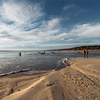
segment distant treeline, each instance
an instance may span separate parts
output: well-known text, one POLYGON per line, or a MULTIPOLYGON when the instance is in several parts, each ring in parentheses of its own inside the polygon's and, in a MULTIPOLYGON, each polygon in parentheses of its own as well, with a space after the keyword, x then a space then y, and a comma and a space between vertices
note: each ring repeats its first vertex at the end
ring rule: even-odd
POLYGON ((100 45, 95 45, 91 46, 84 46, 76 47, 65 49, 61 49, 49 50, 50 51, 57 51, 70 50, 81 50, 85 49, 92 50, 100 50, 100 45))
POLYGON ((94 46, 84 46, 76 47, 68 49, 66 50, 81 50, 85 49, 92 50, 99 50, 100 49, 100 45, 96 45, 94 46))

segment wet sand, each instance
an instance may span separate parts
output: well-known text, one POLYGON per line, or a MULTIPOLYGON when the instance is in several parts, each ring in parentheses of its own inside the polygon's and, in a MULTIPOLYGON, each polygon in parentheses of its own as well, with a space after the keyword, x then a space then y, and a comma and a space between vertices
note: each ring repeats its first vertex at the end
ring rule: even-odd
POLYGON ((70 65, 70 66, 57 71, 52 72, 33 75, 26 75, 20 76, 16 74, 17 75, 10 75, 5 77, 1 77, 0 80, 0 100, 2 99, 3 100, 100 100, 100 58, 74 58, 76 59, 71 59, 67 61, 70 65))

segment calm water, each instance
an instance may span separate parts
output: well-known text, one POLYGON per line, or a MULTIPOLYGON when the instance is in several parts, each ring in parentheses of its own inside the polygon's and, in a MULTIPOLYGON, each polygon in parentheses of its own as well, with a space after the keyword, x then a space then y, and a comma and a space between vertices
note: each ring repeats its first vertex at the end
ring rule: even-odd
MULTIPOLYGON (((35 68, 39 69, 38 68, 45 70, 49 70, 54 69, 57 67, 57 62, 61 60, 63 59, 61 58, 72 58, 83 57, 83 54, 81 53, 77 54, 79 53, 56 53, 54 54, 50 53, 50 54, 46 52, 47 53, 43 55, 37 52, 21 52, 21 56, 19 56, 19 52, 0 52, 0 74, 5 73, 7 73, 13 71, 17 71, 22 69, 33 68, 31 69, 35 68)), ((94 52, 89 52, 89 57, 100 57, 100 51, 96 52, 98 51, 94 52)))

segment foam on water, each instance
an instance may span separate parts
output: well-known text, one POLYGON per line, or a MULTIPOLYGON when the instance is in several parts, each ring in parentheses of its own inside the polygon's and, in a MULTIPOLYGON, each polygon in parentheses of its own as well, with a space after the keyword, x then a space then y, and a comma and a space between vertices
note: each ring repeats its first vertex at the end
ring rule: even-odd
POLYGON ((62 60, 58 61, 57 64, 58 64, 55 70, 59 70, 66 67, 70 66, 70 65, 67 61, 70 59, 68 58, 62 58, 62 60))

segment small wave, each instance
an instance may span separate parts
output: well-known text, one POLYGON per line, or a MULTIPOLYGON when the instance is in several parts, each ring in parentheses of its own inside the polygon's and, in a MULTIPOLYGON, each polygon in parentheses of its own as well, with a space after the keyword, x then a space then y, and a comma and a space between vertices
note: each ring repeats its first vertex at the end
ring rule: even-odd
POLYGON ((54 71, 56 70, 33 70, 26 72, 21 72, 24 74, 34 74, 45 73, 54 71))
POLYGON ((24 69, 16 71, 14 71, 7 73, 0 74, 0 77, 7 76, 13 74, 21 73, 22 74, 36 74, 49 72, 56 71, 54 70, 46 70, 34 69, 36 68, 32 69, 28 68, 30 69, 24 69))
POLYGON ((21 73, 22 72, 26 72, 31 70, 33 69, 28 68, 30 69, 24 69, 16 71, 14 71, 7 73, 0 74, 0 77, 5 76, 12 74, 21 73))

